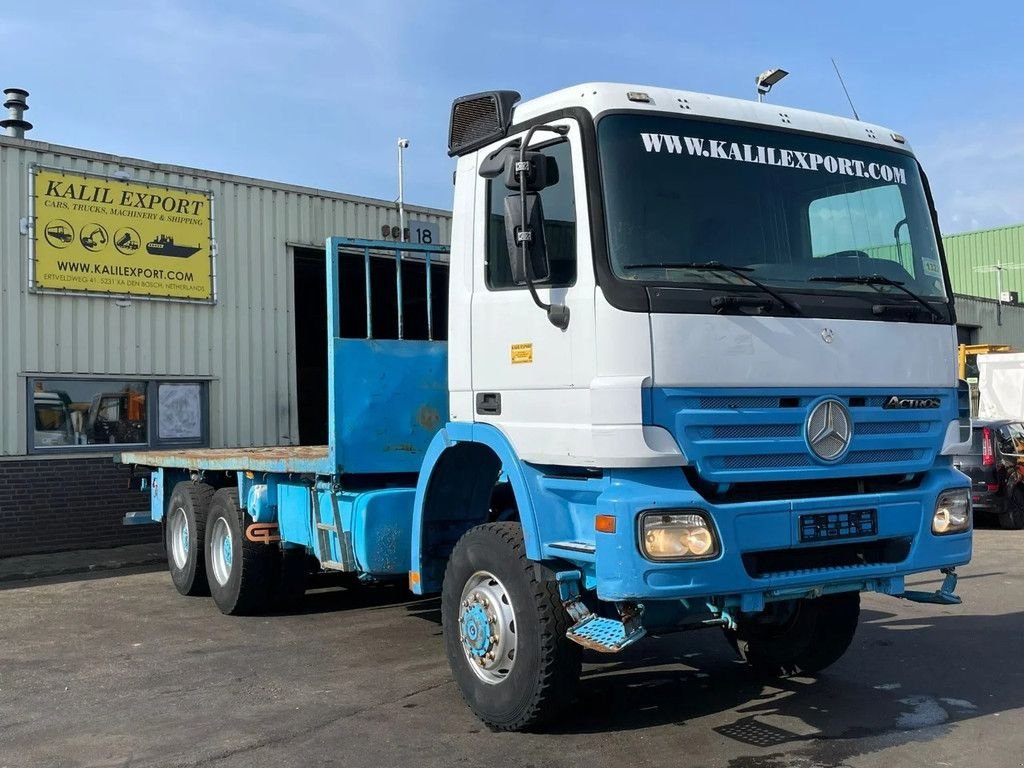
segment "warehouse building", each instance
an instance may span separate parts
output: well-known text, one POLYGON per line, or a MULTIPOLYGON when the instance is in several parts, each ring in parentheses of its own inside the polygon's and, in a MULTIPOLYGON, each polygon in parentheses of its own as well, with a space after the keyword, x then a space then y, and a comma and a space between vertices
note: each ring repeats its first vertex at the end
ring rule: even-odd
POLYGON ((958 321, 958 339, 960 344, 1005 344, 1024 351, 1024 305, 1020 302, 1024 295, 1024 224, 943 236, 943 244, 956 301, 958 321))
MULTIPOLYGON (((124 514, 148 508, 148 496, 128 489, 128 471, 111 460, 123 446, 162 448, 319 444, 326 440, 324 241, 327 236, 399 239, 398 211, 392 202, 53 145, 16 136, 0 136, 0 384, 0 556, 146 541, 160 537, 153 526, 122 526, 124 514)), ((449 243, 450 217, 446 211, 406 205, 407 228, 414 238, 449 243)), ((394 287, 394 252, 373 260, 372 277, 394 287)), ((402 265, 406 289, 413 292, 424 267, 414 262, 402 265)), ((23 134, 26 124, 20 115, 6 121, 10 133, 23 134)), ((353 283, 363 286, 362 258, 353 259, 353 283)), ((10 90, 7 103, 24 101, 24 92, 10 90)))

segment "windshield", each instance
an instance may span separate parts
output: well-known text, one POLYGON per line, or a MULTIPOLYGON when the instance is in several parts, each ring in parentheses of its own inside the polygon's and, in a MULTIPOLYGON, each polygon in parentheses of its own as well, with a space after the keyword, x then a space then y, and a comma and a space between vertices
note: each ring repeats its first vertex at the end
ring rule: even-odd
POLYGON ((851 294, 874 301, 912 302, 905 291, 885 282, 894 281, 926 300, 946 300, 943 272, 930 212, 917 165, 912 156, 887 149, 783 131, 667 116, 614 114, 599 120, 598 139, 612 273, 622 281, 714 290, 750 287, 740 274, 693 268, 708 261, 745 269, 744 273, 778 290, 819 295, 851 294), (827 278, 879 277, 869 283, 848 283, 827 278))

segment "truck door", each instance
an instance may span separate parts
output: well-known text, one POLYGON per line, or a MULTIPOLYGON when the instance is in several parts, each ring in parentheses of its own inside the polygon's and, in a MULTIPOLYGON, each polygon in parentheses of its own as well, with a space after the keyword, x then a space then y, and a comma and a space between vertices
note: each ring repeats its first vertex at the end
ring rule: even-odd
POLYGON ((536 285, 541 301, 567 305, 571 314, 567 330, 552 325, 545 312, 534 303, 526 287, 512 284, 504 221, 504 198, 514 192, 506 187, 503 175, 490 179, 478 178, 476 209, 485 213, 477 217, 474 241, 474 288, 472 304, 472 376, 474 420, 499 424, 523 459, 560 464, 579 452, 589 452, 589 386, 594 374, 594 282, 579 131, 574 121, 559 121, 572 125, 569 135, 552 140, 550 134, 538 134, 530 147, 556 160, 559 179, 540 192, 545 220, 544 232, 550 264, 550 279, 536 285))

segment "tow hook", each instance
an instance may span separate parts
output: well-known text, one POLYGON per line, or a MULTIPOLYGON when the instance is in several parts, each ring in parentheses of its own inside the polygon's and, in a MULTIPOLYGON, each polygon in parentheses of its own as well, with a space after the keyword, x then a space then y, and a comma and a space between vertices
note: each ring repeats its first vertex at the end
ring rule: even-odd
POLYGON ((945 605, 959 605, 962 601, 961 597, 955 594, 958 579, 954 567, 940 569, 945 576, 940 588, 934 592, 916 591, 906 591, 900 596, 913 602, 945 605))

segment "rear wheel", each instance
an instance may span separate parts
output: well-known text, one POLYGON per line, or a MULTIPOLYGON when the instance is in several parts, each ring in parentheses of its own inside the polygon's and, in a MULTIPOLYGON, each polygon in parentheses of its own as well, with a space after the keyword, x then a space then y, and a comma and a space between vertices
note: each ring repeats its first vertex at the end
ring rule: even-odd
POLYGON ((214 494, 209 510, 206 526, 206 568, 210 592, 222 613, 230 615, 251 615, 267 611, 273 604, 278 573, 276 548, 268 544, 252 542, 245 538, 243 524, 248 515, 239 506, 237 488, 224 488, 214 494))
POLYGON ((442 594, 442 621, 448 659, 455 679, 467 704, 481 720, 496 730, 516 731, 529 729, 555 717, 571 699, 581 671, 580 648, 565 637, 571 622, 560 600, 556 582, 540 578, 534 563, 526 558, 521 526, 517 523, 491 523, 471 529, 459 541, 451 555, 445 575, 442 594))
POLYGON ((1011 494, 1006 504, 1004 512, 999 515, 999 522, 1002 528, 1016 530, 1024 529, 1024 493, 1019 489, 1015 489, 1011 494))
POLYGON ((860 596, 858 592, 847 592, 813 599, 806 599, 770 604, 763 614, 739 619, 735 630, 727 631, 727 637, 742 658, 760 673, 773 676, 817 673, 835 663, 849 648, 855 633, 859 617, 860 596))
POLYGON ((203 550, 207 516, 214 489, 207 484, 184 481, 178 483, 173 489, 164 521, 164 540, 169 572, 176 588, 181 595, 192 596, 209 595, 203 550))

